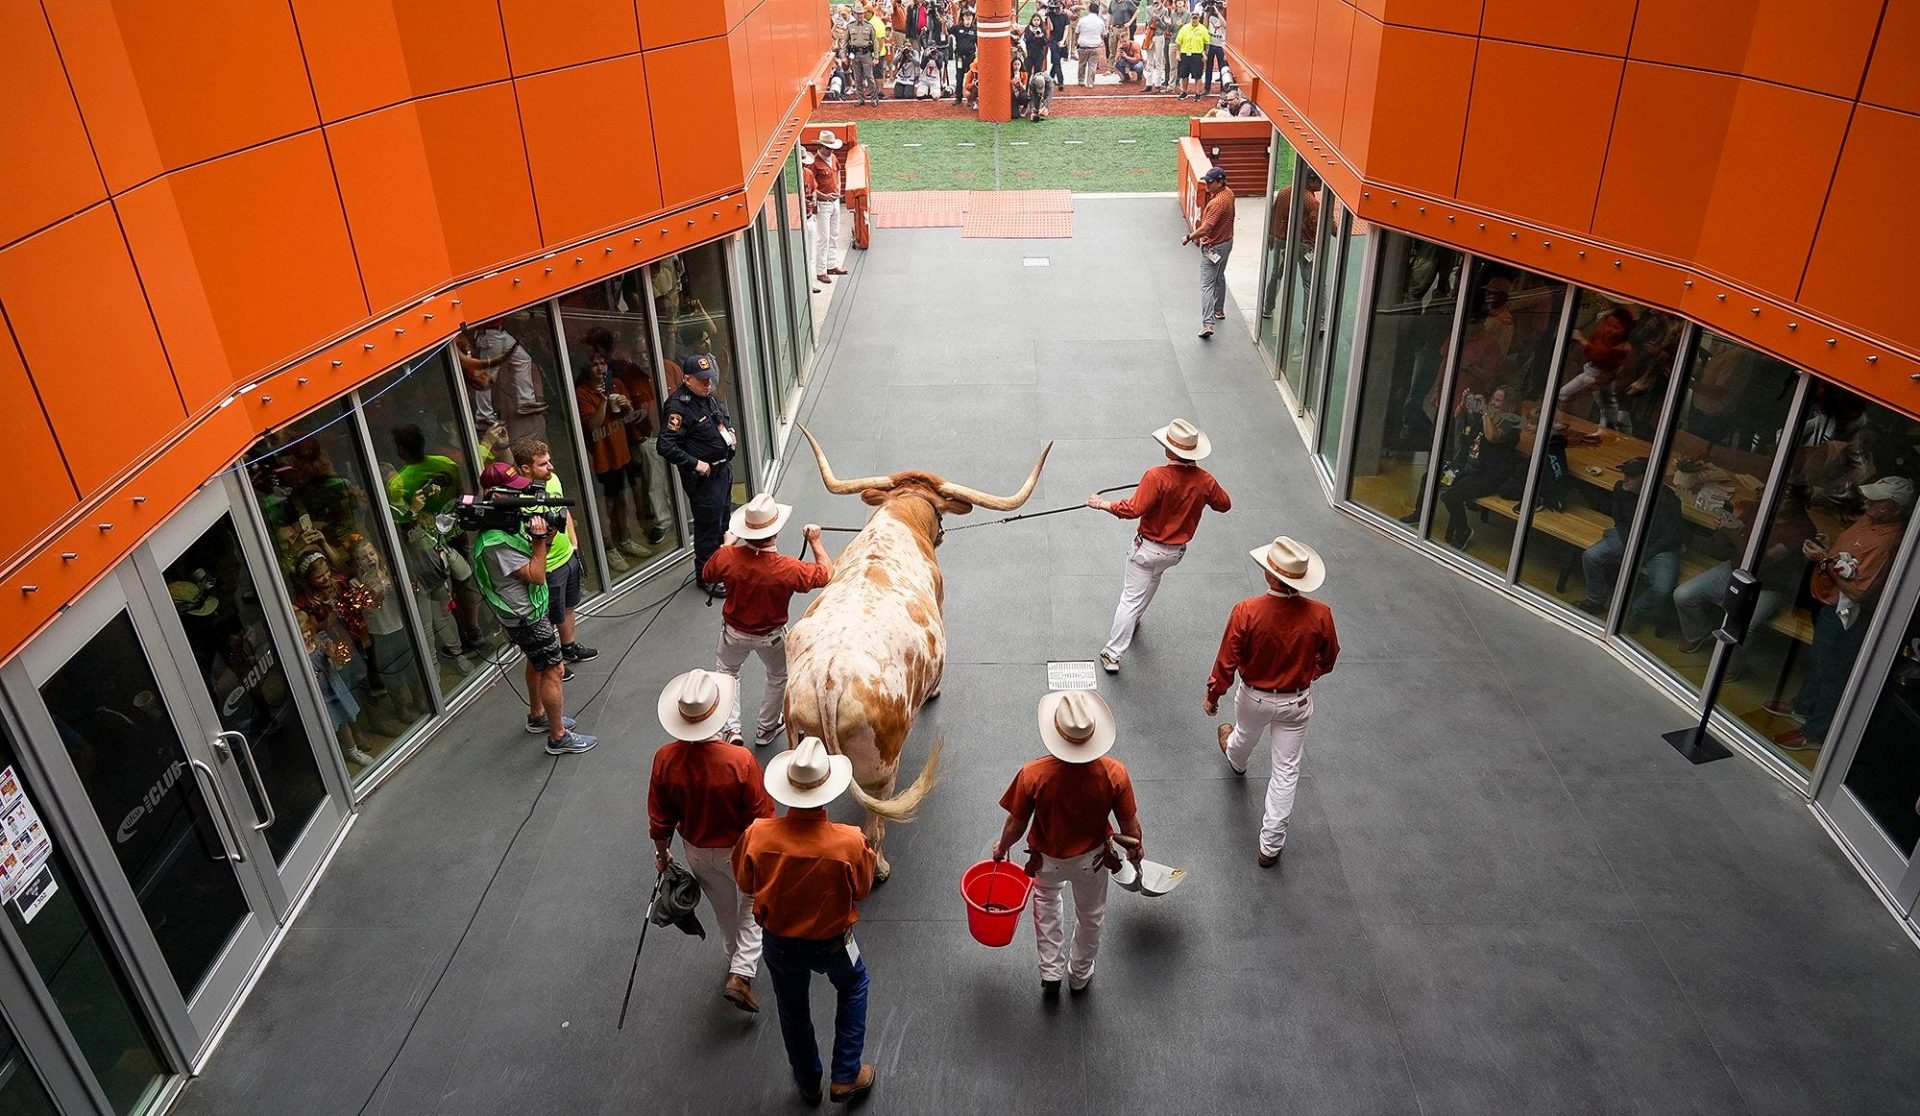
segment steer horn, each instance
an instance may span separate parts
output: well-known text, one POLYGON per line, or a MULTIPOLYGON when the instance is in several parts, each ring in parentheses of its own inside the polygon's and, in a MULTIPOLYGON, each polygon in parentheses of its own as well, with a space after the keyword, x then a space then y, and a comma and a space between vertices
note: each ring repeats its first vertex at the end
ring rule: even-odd
POLYGON ((836 478, 817 439, 802 425, 800 430, 810 444, 826 489, 832 494, 856 494, 873 489, 887 489, 893 486, 893 477, 885 475, 859 478, 843 481, 836 478))
POLYGON ((1019 508, 1029 499, 1054 442, 1049 441, 1022 487, 1014 495, 1002 497, 986 493, 952 482, 944 482, 937 488, 941 495, 994 511, 1009 511, 1019 508))

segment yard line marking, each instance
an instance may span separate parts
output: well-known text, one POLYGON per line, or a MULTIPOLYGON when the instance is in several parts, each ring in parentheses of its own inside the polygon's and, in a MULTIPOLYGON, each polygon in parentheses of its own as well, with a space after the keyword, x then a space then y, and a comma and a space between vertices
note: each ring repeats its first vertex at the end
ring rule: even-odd
POLYGON ((919 148, 923 144, 916 142, 903 143, 902 146, 908 148, 919 148))
POLYGON ((1120 144, 1133 144, 1137 143, 1137 139, 1127 138, 1122 138, 1115 141, 1120 144))
POLYGON ((1079 145, 1085 142, 1082 140, 1068 139, 1063 141, 1065 145, 1079 145))
POLYGON ((1009 145, 1014 146, 1022 146, 1029 145, 1029 141, 1009 141, 1009 145))
POLYGON ((968 141, 962 141, 956 145, 960 147, 974 147, 978 145, 974 142, 968 141))

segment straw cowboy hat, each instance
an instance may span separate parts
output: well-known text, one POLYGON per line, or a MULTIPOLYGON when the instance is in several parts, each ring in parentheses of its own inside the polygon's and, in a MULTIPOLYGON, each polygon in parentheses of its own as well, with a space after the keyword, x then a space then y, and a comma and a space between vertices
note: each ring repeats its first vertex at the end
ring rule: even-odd
POLYGON ((1175 419, 1168 424, 1152 432, 1152 437, 1178 458, 1198 462, 1211 454, 1211 440, 1193 424, 1183 419, 1175 419))
POLYGON ((671 680, 662 692, 657 707, 660 723, 675 739, 685 741, 704 741, 718 736, 730 713, 735 695, 736 680, 719 672, 697 669, 685 673, 671 680))
POLYGON ((1316 589, 1324 582, 1326 570, 1324 561, 1315 549, 1286 536, 1279 536, 1268 545, 1250 550, 1250 555, 1264 571, 1278 578, 1298 591, 1310 592, 1316 589))
POLYGON ((1089 690, 1063 690, 1050 692, 1043 696, 1038 706, 1038 721, 1041 738, 1048 751, 1065 762, 1078 764, 1089 763, 1110 751, 1117 735, 1117 721, 1108 705, 1097 692, 1089 690))
POLYGON ((852 764, 848 757, 830 753, 818 737, 806 736, 795 749, 780 753, 770 760, 765 771, 765 787, 769 795, 781 804, 794 808, 808 808, 824 806, 836 799, 847 789, 852 779, 852 764))
POLYGON ((755 497, 749 502, 732 513, 728 530, 742 540, 759 540, 771 538, 780 531, 794 510, 791 505, 777 503, 769 496, 763 493, 755 497))
POLYGON ((831 129, 825 129, 819 133, 813 143, 818 146, 831 150, 839 150, 844 144, 831 129))

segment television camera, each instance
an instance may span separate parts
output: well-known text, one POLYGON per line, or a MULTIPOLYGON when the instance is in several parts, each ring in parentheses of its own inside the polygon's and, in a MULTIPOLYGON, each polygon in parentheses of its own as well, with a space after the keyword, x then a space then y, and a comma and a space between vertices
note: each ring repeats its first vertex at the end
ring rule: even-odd
POLYGON ((462 530, 481 532, 492 530, 526 534, 531 538, 538 538, 564 527, 565 509, 575 506, 575 502, 537 489, 518 490, 497 486, 478 496, 464 494, 453 507, 454 518, 462 530), (545 530, 535 533, 532 521, 537 517, 545 520, 545 530))

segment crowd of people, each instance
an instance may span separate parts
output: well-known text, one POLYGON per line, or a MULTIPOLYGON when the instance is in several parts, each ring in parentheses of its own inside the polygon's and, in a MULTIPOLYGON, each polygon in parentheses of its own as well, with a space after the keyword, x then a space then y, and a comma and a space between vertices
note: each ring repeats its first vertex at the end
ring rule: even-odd
MULTIPOLYGON (((1010 91, 1016 115, 1036 121, 1048 118, 1053 94, 1069 80, 1088 89, 1109 74, 1115 87, 1198 100, 1213 97, 1217 81, 1221 97, 1208 115, 1257 116, 1259 111, 1234 84, 1225 53, 1228 30, 1225 0, 1096 0, 1037 0, 1024 22, 1014 29, 1010 91)), ((863 0, 832 8, 834 59, 825 98, 876 105, 882 100, 950 100, 955 107, 978 108, 980 90, 978 14, 974 0, 863 0)))

